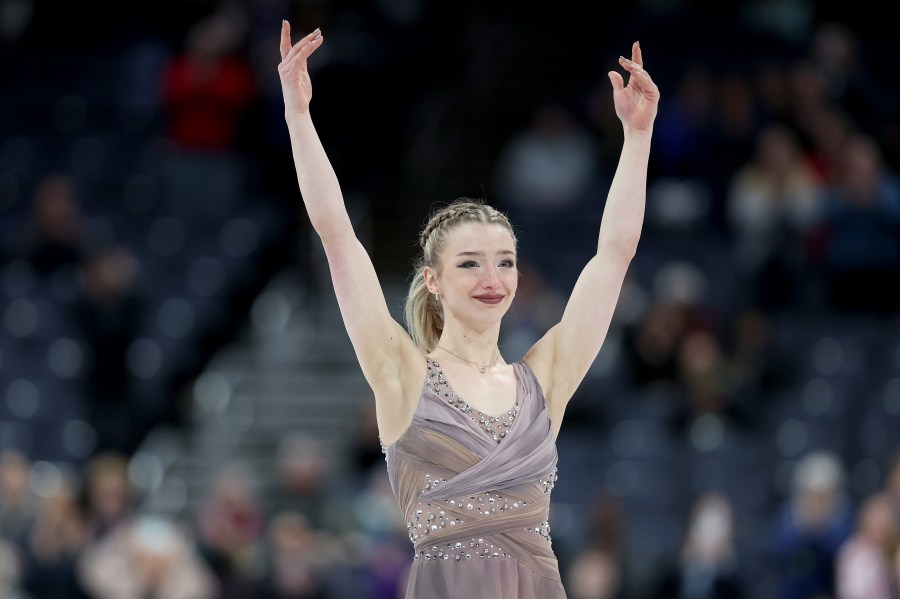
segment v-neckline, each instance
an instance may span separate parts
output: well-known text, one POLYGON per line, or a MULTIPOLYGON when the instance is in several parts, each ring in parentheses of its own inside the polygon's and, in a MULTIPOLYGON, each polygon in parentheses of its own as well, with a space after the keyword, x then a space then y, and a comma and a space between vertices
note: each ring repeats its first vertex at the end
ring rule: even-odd
POLYGON ((512 407, 499 416, 492 415, 481 411, 467 403, 455 390, 438 362, 427 355, 428 366, 433 366, 439 376, 437 382, 441 384, 450 395, 454 402, 444 402, 440 392, 434 389, 435 381, 426 376, 426 383, 430 383, 431 388, 442 404, 449 403, 448 407, 459 411, 463 417, 498 445, 502 443, 509 435, 513 429, 522 407, 521 402, 523 396, 521 375, 516 368, 515 363, 512 364, 516 385, 516 401, 512 407), (460 402, 477 414, 497 422, 501 421, 512 412, 513 418, 506 432, 507 434, 499 439, 494 439, 494 434, 481 427, 477 419, 470 416, 459 407, 458 402, 460 402))

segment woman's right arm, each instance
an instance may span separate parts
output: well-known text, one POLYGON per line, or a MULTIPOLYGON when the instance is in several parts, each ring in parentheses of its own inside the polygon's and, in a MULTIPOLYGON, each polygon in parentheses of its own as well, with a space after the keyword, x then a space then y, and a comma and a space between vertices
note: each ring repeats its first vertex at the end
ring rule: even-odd
POLYGON ((309 111, 312 90, 306 60, 324 41, 317 29, 292 46, 290 42, 290 25, 284 21, 281 34, 281 63, 278 68, 285 102, 285 113, 300 190, 311 223, 323 243, 342 317, 363 372, 376 397, 395 398, 390 402, 394 409, 405 409, 396 398, 410 396, 402 382, 418 378, 419 373, 409 371, 420 361, 424 377, 424 361, 416 359, 421 354, 407 332, 390 314, 370 257, 356 236, 345 207, 339 183, 316 132, 309 111))

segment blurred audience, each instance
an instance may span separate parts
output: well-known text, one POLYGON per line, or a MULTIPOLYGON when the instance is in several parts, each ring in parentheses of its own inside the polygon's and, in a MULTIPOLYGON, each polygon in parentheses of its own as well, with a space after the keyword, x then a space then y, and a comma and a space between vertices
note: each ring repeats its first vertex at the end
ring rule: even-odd
POLYGON ((169 520, 158 516, 140 515, 86 550, 79 563, 79 577, 93 599, 216 599, 218 591, 212 574, 194 550, 190 537, 169 520))
POLYGON ((137 448, 137 444, 145 431, 141 430, 143 422, 152 421, 151 414, 141 414, 134 390, 135 381, 128 364, 128 351, 139 334, 135 326, 142 317, 146 308, 136 286, 139 265, 133 251, 121 245, 111 245, 90 253, 79 267, 80 292, 72 307, 72 314, 89 351, 87 373, 83 380, 84 392, 87 402, 89 420, 96 433, 97 451, 113 450, 129 455, 137 448))
POLYGON ((530 123, 508 140, 498 157, 493 182, 499 206, 507 211, 517 230, 520 245, 556 290, 569 290, 587 259, 584 254, 569 256, 568 252, 580 251, 579 238, 595 239, 601 209, 594 196, 603 169, 595 142, 570 108, 562 104, 549 103, 537 107, 530 123))
POLYGON ((898 568, 898 525, 890 499, 886 494, 878 493, 867 498, 860 509, 854 534, 842 544, 836 558, 836 599, 893 599, 900 588, 896 585, 900 580, 900 568, 898 568))
POLYGON ((38 503, 29 484, 29 475, 31 467, 31 461, 24 453, 14 450, 6 450, 0 453, 0 538, 20 545, 25 542, 25 537, 32 525, 37 515, 38 503))
POLYGON ((846 144, 835 183, 827 187, 824 207, 818 225, 823 242, 817 263, 824 281, 827 306, 838 311, 883 314, 895 313, 900 303, 900 201, 900 179, 883 161, 880 148, 871 137, 856 133, 846 144))
POLYGON ((327 570, 330 565, 329 552, 325 550, 315 529, 311 527, 307 519, 300 512, 282 512, 276 514, 269 524, 266 536, 266 571, 252 597, 259 599, 326 599, 330 596, 326 587, 327 570))
POLYGON ((252 472, 240 464, 230 463, 219 469, 214 475, 202 507, 197 515, 196 538, 199 552, 217 579, 222 590, 220 597, 238 599, 252 594, 252 582, 262 577, 264 569, 263 538, 266 518, 263 504, 259 495, 258 482, 252 472))
POLYGON ((85 517, 91 539, 101 539, 114 530, 120 525, 131 520, 140 501, 130 479, 128 470, 129 460, 126 455, 115 451, 103 451, 91 458, 85 467, 83 492, 86 509, 85 517))
POLYGON ((718 492, 708 492, 695 499, 686 533, 678 557, 663 570, 652 596, 658 599, 740 599, 746 596, 741 562, 742 556, 736 540, 734 509, 729 498, 718 492))
POLYGON ((853 531, 854 511, 846 492, 844 468, 839 458, 830 452, 818 450, 806 454, 797 463, 793 474, 791 495, 781 508, 774 525, 773 553, 771 557, 780 579, 777 597, 781 599, 816 599, 820 597, 833 597, 835 592, 835 562, 839 549, 853 531))
POLYGON ((727 215, 729 227, 734 237, 734 249, 737 262, 742 271, 743 291, 748 300, 767 311, 808 305, 800 293, 810 285, 804 276, 806 264, 806 234, 817 216, 820 197, 820 183, 805 156, 799 141, 793 131, 786 126, 773 124, 762 129, 758 134, 755 154, 751 161, 741 166, 730 184, 727 199, 727 215))
POLYGON ((50 173, 41 177, 34 192, 29 217, 22 231, 20 253, 36 271, 42 275, 49 275, 61 268, 80 265, 89 246, 85 237, 84 219, 75 181, 68 175, 60 173, 50 173))
POLYGON ((30 530, 26 544, 22 548, 22 587, 33 598, 53 597, 79 599, 91 597, 77 574, 78 562, 83 551, 87 549, 92 541, 90 528, 84 512, 78 500, 77 491, 70 482, 63 482, 53 494, 42 498, 39 514, 30 530))

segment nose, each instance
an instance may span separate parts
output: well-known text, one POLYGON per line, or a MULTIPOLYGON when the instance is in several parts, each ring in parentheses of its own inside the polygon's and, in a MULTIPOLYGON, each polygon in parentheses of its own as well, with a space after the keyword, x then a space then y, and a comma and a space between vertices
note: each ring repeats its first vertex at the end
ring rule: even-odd
POLYGON ((484 284, 486 287, 493 288, 498 286, 500 277, 496 266, 490 265, 486 271, 484 280, 484 284))

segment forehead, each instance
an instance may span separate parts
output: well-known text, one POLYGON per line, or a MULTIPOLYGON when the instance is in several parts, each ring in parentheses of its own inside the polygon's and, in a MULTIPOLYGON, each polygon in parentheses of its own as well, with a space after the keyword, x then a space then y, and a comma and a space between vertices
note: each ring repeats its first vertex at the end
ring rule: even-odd
POLYGON ((490 254, 500 251, 515 251, 515 245, 508 229, 501 224, 469 222, 457 226, 448 231, 445 248, 445 253, 454 255, 461 251, 480 251, 490 254))

